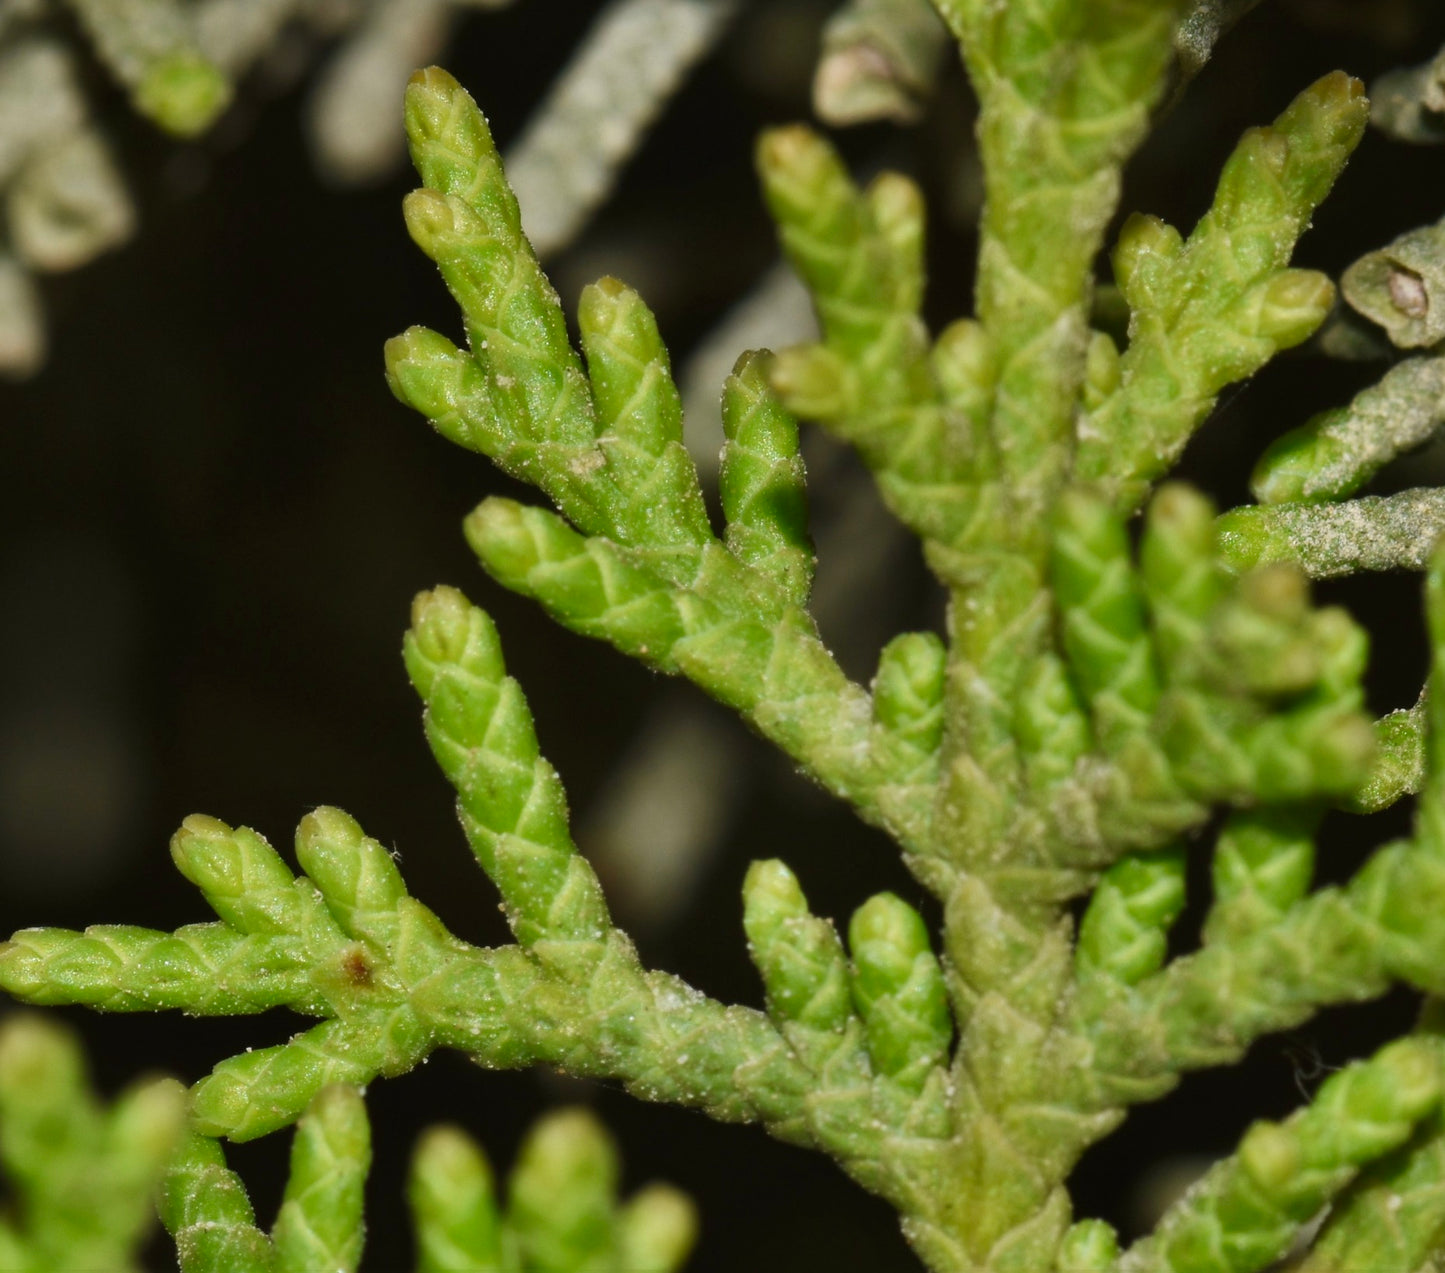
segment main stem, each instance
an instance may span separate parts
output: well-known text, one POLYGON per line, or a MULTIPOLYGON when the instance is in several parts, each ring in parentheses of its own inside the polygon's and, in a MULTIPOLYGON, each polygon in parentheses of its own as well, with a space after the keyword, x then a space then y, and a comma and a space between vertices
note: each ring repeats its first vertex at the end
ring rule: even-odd
POLYGON ((923 1259, 942 1273, 1040 1273, 1052 1269, 1073 1214, 1064 1181, 1084 1148, 1112 1128, 1118 1116, 1070 1098, 1080 1087, 1089 1058, 1066 1024, 1073 969, 1073 927, 1065 909, 1079 878, 1059 865, 1045 822, 1026 785, 1014 708, 1025 676, 1056 649, 1047 572, 1050 509, 1071 474, 1075 417, 1084 378, 1093 265, 1117 201, 1121 165, 1146 132, 1148 113, 1163 87, 1176 4, 1171 0, 1040 0, 1039 4, 997 6, 982 0, 938 0, 957 37, 980 100, 978 135, 986 182, 977 285, 977 313, 993 344, 998 372, 990 430, 994 460, 986 495, 1004 515, 971 523, 968 541, 928 545, 930 562, 950 593, 947 731, 932 852, 916 868, 945 904, 945 965, 962 1038, 952 1068, 954 1132, 944 1187, 927 1212, 904 1223, 923 1259))

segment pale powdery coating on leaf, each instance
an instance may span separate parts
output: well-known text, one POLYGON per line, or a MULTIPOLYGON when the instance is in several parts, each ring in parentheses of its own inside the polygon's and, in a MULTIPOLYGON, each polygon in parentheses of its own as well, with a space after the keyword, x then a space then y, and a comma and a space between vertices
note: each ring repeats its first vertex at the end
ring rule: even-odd
POLYGON ((1256 467, 1251 486, 1257 498, 1266 503, 1337 499, 1352 493, 1397 455, 1428 440, 1445 419, 1445 357, 1417 357, 1394 366, 1378 383, 1357 395, 1348 407, 1326 412, 1274 443, 1256 467))
POLYGON ((1186 78, 1194 76, 1209 59, 1217 42, 1228 29, 1258 5, 1261 0, 1195 0, 1193 6, 1178 25, 1175 37, 1175 45, 1179 54, 1181 71, 1186 78))
POLYGON ((1292 504, 1232 510, 1221 518, 1221 546, 1226 558, 1242 569, 1269 561, 1296 561, 1312 578, 1327 578, 1367 571, 1424 570, 1445 529, 1445 489, 1419 488, 1384 497, 1370 496, 1335 504, 1292 504))

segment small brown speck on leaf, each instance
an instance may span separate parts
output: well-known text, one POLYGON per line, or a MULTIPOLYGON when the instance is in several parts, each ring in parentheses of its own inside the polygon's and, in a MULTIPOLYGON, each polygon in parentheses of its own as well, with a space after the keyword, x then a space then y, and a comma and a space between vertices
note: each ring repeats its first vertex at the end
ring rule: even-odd
POLYGON ((354 986, 359 987, 370 986, 372 979, 372 969, 365 953, 360 947, 354 946, 347 951, 342 959, 342 969, 349 982, 354 986))

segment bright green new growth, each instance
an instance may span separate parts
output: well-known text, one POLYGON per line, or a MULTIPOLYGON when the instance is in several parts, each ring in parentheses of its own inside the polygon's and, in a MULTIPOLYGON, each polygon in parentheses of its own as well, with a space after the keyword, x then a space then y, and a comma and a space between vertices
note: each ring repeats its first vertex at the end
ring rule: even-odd
MULTIPOLYGON (((440 1126, 425 1132, 414 1155, 408 1189, 418 1250, 417 1273, 674 1273, 695 1240, 696 1220, 689 1200, 668 1185, 648 1185, 622 1207, 616 1199, 617 1169, 615 1149, 590 1114, 577 1109, 553 1115, 533 1129, 512 1174, 505 1214, 494 1195, 490 1169, 479 1147, 459 1128, 440 1126)), ((181 1273, 351 1273, 359 1267, 364 1243, 363 1192, 370 1163, 370 1131, 362 1096, 353 1088, 336 1084, 319 1092, 298 1120, 283 1202, 269 1236, 256 1226, 252 1204, 240 1179, 227 1167, 221 1142, 191 1131, 168 1165, 162 1184, 160 1215, 176 1242, 181 1273)))
POLYGON ((1248 132, 1225 166, 1213 206, 1187 238, 1156 218, 1135 216, 1125 224, 1113 254, 1114 275, 1131 311, 1129 347, 1119 359, 1117 386, 1080 426, 1079 472, 1111 487, 1124 508, 1135 508, 1146 485, 1170 467, 1191 434, 1203 423, 1221 389, 1254 373, 1276 353, 1308 338, 1328 314, 1335 292, 1328 278, 1315 272, 1286 269, 1293 247, 1360 137, 1367 112, 1359 85, 1341 74, 1324 79, 1283 113, 1273 126, 1248 132))
POLYGON ((1440 1054, 1436 1040, 1420 1038, 1397 1042, 1369 1062, 1358 1063, 1329 1078, 1310 1105, 1282 1124, 1258 1123, 1248 1130, 1236 1155, 1212 1169, 1184 1200, 1163 1217, 1154 1235, 1136 1246, 1118 1268, 1140 1272, 1160 1267, 1200 1273, 1227 1273, 1264 1268, 1288 1252, 1299 1228, 1355 1178, 1360 1168, 1408 1142, 1420 1121, 1438 1108, 1441 1094, 1440 1054))
POLYGON ((71 0, 72 6, 105 61, 130 92, 135 109, 173 135, 192 137, 206 130, 229 105, 234 88, 223 70, 199 51, 194 13, 168 0, 71 0))
MULTIPOLYGON (((583 292, 576 352, 557 297, 532 256, 483 115, 444 71, 419 72, 407 94, 407 125, 424 187, 406 199, 406 224, 461 306, 468 347, 415 327, 386 347, 390 387, 448 437, 540 489, 557 511, 493 497, 468 516, 465 535, 488 573, 571 628, 702 687, 893 840, 944 918, 938 935, 894 893, 863 900, 841 936, 781 861, 754 862, 743 883, 743 923, 766 1008, 727 1006, 642 963, 572 839, 565 796, 487 615, 449 587, 418 596, 404 656, 471 850, 498 890, 516 944, 483 950, 457 940, 405 887, 390 854, 340 811, 317 809, 297 831, 298 878, 259 834, 198 817, 183 824, 172 855, 219 917, 169 934, 124 927, 23 931, 0 951, 0 986, 31 1002, 240 1014, 284 1005, 323 1021, 287 1043, 226 1059, 193 1090, 193 1178, 172 1175, 171 1227, 275 1261, 303 1238, 345 1268, 357 1228, 306 1221, 308 1199, 353 1198, 366 1153, 354 1087, 416 1067, 435 1047, 457 1048, 488 1068, 548 1064, 818 1148, 894 1207, 920 1258, 940 1273, 1265 1271, 1330 1211, 1307 1268, 1418 1268, 1445 1240, 1445 1160, 1438 1021, 1334 1077, 1293 1117, 1260 1125, 1131 1250, 1101 1221, 1075 1218, 1066 1182, 1084 1150, 1192 1070, 1235 1061, 1260 1037, 1402 982, 1445 996, 1445 697, 1373 724, 1362 712, 1366 637, 1342 609, 1312 607, 1304 578, 1376 562, 1397 533, 1425 565, 1418 526, 1349 495, 1439 418, 1436 356, 1423 356, 1270 452, 1256 481, 1265 505, 1224 514, 1180 484, 1149 492, 1227 387, 1312 333, 1333 303, 1330 280, 1288 262, 1365 126, 1368 107, 1354 80, 1328 75, 1237 147, 1208 210, 1188 237, 1152 217, 1127 220, 1112 258, 1130 332, 1126 349, 1088 327, 1093 272, 1127 161, 1167 89, 1181 19, 1222 27, 1248 7, 1141 0, 940 3, 978 92, 986 187, 976 313, 932 336, 922 318, 923 203, 911 181, 888 173, 860 191, 826 142, 800 126, 767 133, 757 163, 787 254, 815 297, 823 338, 798 349, 743 355, 725 389, 720 536, 711 527, 656 320, 636 292, 608 278, 583 292), (870 687, 851 683, 828 651, 807 608, 812 569, 796 418, 812 419, 857 449, 949 596, 946 634, 904 633, 885 646, 870 687), (1316 829, 1328 804, 1377 809, 1415 789, 1423 793, 1414 837, 1378 850, 1345 885, 1312 888, 1316 829), (207 1135, 246 1139, 299 1120, 294 1206, 265 1239, 207 1135), (1212 896, 1198 949, 1168 958, 1199 833, 1219 806, 1229 811, 1212 853, 1212 896), (1352 520, 1357 542, 1317 531, 1326 513, 1352 520), (1145 510, 1136 552, 1128 519, 1145 510)), ((672 1195, 644 1194, 617 1213, 610 1160, 594 1134, 562 1121, 541 1132, 518 1168, 506 1221, 492 1207, 485 1164, 448 1132, 425 1142, 413 1188, 426 1267, 573 1268, 673 1267, 689 1226, 672 1195)), ((1436 556, 1426 595, 1436 675, 1445 675, 1445 558, 1436 556)))
POLYGON ((191 1131, 167 1170, 162 1189, 161 1216, 176 1242, 181 1273, 295 1273, 323 1269, 355 1273, 363 1248, 362 1193, 370 1159, 370 1132, 363 1101, 354 1089, 335 1085, 321 1090, 298 1122, 283 1201, 270 1237, 255 1227, 253 1210, 243 1184, 227 1167, 220 1143, 198 1132, 191 1131))
POLYGON ((0 1222, 0 1267, 18 1273, 50 1273, 54 1270, 102 1269, 122 1273, 139 1268, 138 1251, 153 1221, 151 1198, 166 1161, 184 1128, 185 1092, 174 1080, 161 1079, 134 1085, 106 1110, 89 1089, 82 1053, 68 1032, 37 1016, 16 1016, 0 1028, 0 1163, 4 1168, 11 1199, 0 1222))
POLYGON ((694 1242, 697 1222, 689 1200, 665 1184, 647 1186, 621 1207, 616 1200, 618 1168, 616 1154, 606 1133, 585 1110, 570 1110, 548 1116, 530 1133, 510 1179, 508 1215, 493 1218, 494 1248, 445 1250, 464 1215, 446 1191, 464 1178, 484 1189, 485 1164, 475 1150, 465 1167, 459 1153, 467 1143, 457 1132, 439 1128, 419 1147, 413 1173, 412 1203, 422 1224, 422 1240, 433 1270, 487 1269, 489 1257, 497 1270, 533 1273, 606 1273, 669 1273, 680 1266, 694 1242))

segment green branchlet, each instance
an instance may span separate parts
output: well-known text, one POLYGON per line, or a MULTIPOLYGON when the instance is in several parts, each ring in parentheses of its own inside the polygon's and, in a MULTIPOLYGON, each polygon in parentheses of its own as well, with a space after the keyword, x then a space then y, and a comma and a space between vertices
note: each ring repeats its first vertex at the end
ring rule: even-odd
POLYGON ((82 1051, 67 1031, 37 1016, 15 1016, 0 1029, 0 1160, 8 1181, 11 1204, 0 1224, 0 1267, 23 1273, 47 1273, 51 1270, 104 1269, 122 1273, 139 1268, 139 1249, 152 1222, 151 1195, 185 1123, 185 1091, 175 1080, 155 1080, 130 1087, 109 1109, 101 1107, 88 1084, 82 1051))
POLYGON ((554 1115, 533 1133, 520 1154, 511 1181, 509 1223, 524 1264, 544 1270, 600 1264, 614 1254, 613 1207, 619 1172, 615 1154, 601 1129, 582 1111, 554 1115))
POLYGON ((1164 964, 1169 929, 1182 911, 1185 900, 1185 860, 1182 846, 1174 844, 1147 854, 1130 854, 1106 871, 1094 891, 1080 928, 1077 956, 1083 975, 1107 976, 1129 986, 1156 972, 1164 964))
POLYGON ((890 641, 881 653, 872 689, 873 714, 877 728, 887 732, 900 748, 909 750, 915 755, 920 766, 929 767, 935 765, 944 730, 943 706, 947 660, 946 646, 934 633, 905 633, 890 641))
POLYGON ((1445 1175, 1445 1129, 1438 1111, 1421 1125, 1414 1141, 1361 1173, 1356 1183, 1332 1209, 1311 1251, 1297 1264, 1298 1273, 1344 1273, 1356 1269, 1390 1268, 1428 1270, 1445 1239, 1445 1205, 1439 1183, 1445 1175))
POLYGON ((355 1090, 341 1085, 322 1089, 297 1125, 286 1188, 271 1236, 276 1255, 276 1273, 297 1273, 317 1269, 353 1270, 359 1263, 364 1239, 363 1188, 370 1161, 370 1130, 363 1101, 355 1090))
POLYGON ((1315 860, 1314 836, 1320 817, 1313 806, 1280 806, 1271 809, 1236 813, 1227 821, 1216 843, 1212 863, 1213 902, 1202 933, 1206 943, 1236 939, 1278 922, 1310 891, 1315 860))
POLYGON ((1060 1245, 1058 1267, 1071 1273, 1106 1273, 1114 1268, 1119 1254, 1119 1244, 1117 1235, 1111 1226, 1100 1220, 1084 1220, 1076 1223, 1067 1231, 1060 1245))
MULTIPOLYGON (((1009 487, 1008 498, 1025 520, 1041 517, 1069 468, 1069 446, 1088 342, 1087 313, 1094 258, 1118 195, 1120 169, 1146 133, 1149 113, 1165 92, 1176 21, 1184 5, 1166 0, 1135 0, 1001 7, 978 0, 942 0, 938 7, 957 38, 981 105, 978 134, 986 191, 976 287, 978 315, 991 337, 999 371, 990 436, 1009 487)), ((1033 539, 1037 529, 1026 522, 1015 533, 1033 539)))
POLYGON ((1204 499, 1180 486, 1162 489, 1149 509, 1137 567, 1131 562, 1123 520, 1097 495, 1076 488, 1061 500, 1055 525, 1051 577, 1059 611, 1061 642, 1098 745, 1115 767, 1114 785, 1101 803, 1102 833, 1117 845, 1152 849, 1199 820, 1209 801, 1292 801, 1319 795, 1346 796, 1357 788, 1374 749, 1371 731, 1360 713, 1364 636, 1340 609, 1312 610, 1297 574, 1281 566, 1230 579, 1220 564, 1213 512, 1204 499))
MULTIPOLYGON (((820 421, 857 448, 878 477, 881 493, 901 519, 927 537, 951 542, 963 532, 957 487, 969 478, 978 444, 967 415, 949 406, 932 371, 928 335, 921 317, 923 206, 918 188, 898 174, 884 174, 865 190, 857 189, 833 148, 806 128, 795 126, 765 133, 756 152, 765 197, 778 225, 783 248, 813 297, 823 335, 822 342, 783 351, 772 366, 770 380, 785 405, 796 414, 820 421)), ((962 361, 954 359, 955 374, 969 378, 962 361)))
POLYGON ((1441 1090, 1438 1052, 1433 1042, 1410 1039, 1393 1044, 1372 1060, 1348 1067, 1325 1082, 1311 1105, 1282 1124, 1256 1123, 1246 1134, 1236 1154, 1217 1166, 1164 1216, 1153 1234, 1130 1250, 1117 1265, 1119 1273, 1249 1273, 1266 1268, 1287 1253, 1300 1228, 1355 1179, 1361 1167, 1400 1147, 1439 1103, 1441 1090))
POLYGON ((726 441, 722 452, 719 485, 728 548, 741 562, 776 580, 792 603, 806 605, 815 560, 807 528, 805 481, 796 421, 768 389, 766 357, 753 353, 743 355, 724 386, 722 416, 726 441))
POLYGON ((194 13, 188 7, 165 0, 136 0, 119 5, 110 0, 74 0, 72 6, 105 63, 131 94, 134 109, 174 136, 193 137, 205 131, 222 113, 232 100, 233 85, 224 70, 201 53, 194 13))
MULTIPOLYGON (((224 919, 168 934, 138 929, 33 930, 0 949, 0 978, 9 991, 49 1002, 80 1002, 122 1009, 182 1007, 194 1012, 256 1011, 280 1004, 326 1020, 279 1047, 250 1051, 223 1062, 193 1090, 193 1115, 198 1131, 243 1140, 295 1121, 319 1091, 337 1081, 355 1085, 412 1068, 437 1046, 458 1047, 487 1066, 512 1066, 544 1061, 576 1073, 620 1078, 642 1096, 699 1105, 720 1117, 763 1122, 788 1139, 828 1146, 873 1187, 899 1197, 911 1189, 909 1161, 891 1162, 881 1147, 902 1123, 914 1139, 937 1137, 943 1124, 939 980, 933 957, 908 947, 903 957, 918 967, 897 985, 872 983, 869 1014, 854 1017, 847 968, 834 982, 827 1049, 783 1037, 795 1009, 787 974, 759 957, 779 1021, 706 999, 675 978, 642 969, 629 941, 609 924, 591 868, 573 849, 555 776, 539 755, 529 713, 505 674, 489 620, 453 591, 443 590, 419 598, 407 659, 427 705, 428 731, 439 759, 457 787, 464 825, 503 896, 521 945, 479 951, 452 937, 429 911, 407 895, 390 854, 338 810, 318 809, 297 831, 297 853, 308 874, 297 879, 260 835, 203 818, 190 818, 177 837, 174 857, 224 919)), ((760 952, 770 948, 758 890, 749 888, 749 927, 760 952)), ((886 935, 867 946, 874 965, 892 968, 886 935)))
POLYGON ((486 501, 467 522, 467 536, 487 570, 508 586, 538 599, 562 622, 667 671, 681 673, 738 710, 830 787, 906 841, 917 839, 926 813, 907 779, 914 758, 889 754, 886 734, 870 742, 867 695, 844 678, 803 608, 812 562, 804 531, 794 423, 765 387, 760 365, 742 363, 728 392, 731 438, 725 463, 724 506, 732 523, 723 542, 710 535, 693 465, 682 448, 677 398, 655 321, 635 293, 608 279, 586 292, 579 317, 588 369, 571 348, 556 297, 522 237, 517 211, 481 113, 450 77, 434 69, 414 77, 406 109, 414 156, 427 187, 408 198, 408 224, 419 245, 435 259, 464 312, 471 348, 465 353, 437 334, 415 329, 387 345, 388 378, 398 396, 429 416, 440 431, 542 489, 567 518, 499 499, 486 501))
POLYGON ((869 1053, 876 1068, 905 1087, 921 1088, 929 1073, 945 1060, 953 1029, 943 978, 924 923, 918 912, 892 893, 880 893, 854 912, 848 929, 853 962, 852 994, 865 1029, 869 1053))
POLYGON ((1113 254, 1115 277, 1131 309, 1129 346, 1120 360, 1119 389, 1088 414, 1079 429, 1079 472, 1108 486, 1122 509, 1136 509, 1149 485, 1171 465, 1226 385, 1250 376, 1280 350, 1299 344, 1319 326, 1331 308, 1335 289, 1325 275, 1287 268, 1293 249, 1363 133, 1369 110, 1360 83, 1335 73, 1302 93, 1271 127, 1249 132, 1226 164, 1213 205, 1187 239, 1157 218, 1134 216, 1124 226, 1113 254))
POLYGON ((168 1166, 160 1195, 160 1216, 177 1247, 178 1266, 185 1273, 272 1273, 277 1255, 268 1235, 256 1226, 254 1209, 243 1183, 227 1166, 223 1149, 218 1140, 190 1131, 168 1166))
POLYGON ((692 1203, 676 1189, 663 1184, 646 1185, 624 1204, 617 1202, 617 1154, 605 1132, 588 1112, 577 1108, 548 1115, 531 1130, 510 1177, 506 1210, 495 1195, 489 1163, 475 1142, 457 1127, 432 1127, 419 1141, 412 1162, 409 1191, 419 1251, 418 1273, 672 1273, 681 1266, 697 1238, 697 1219, 692 1203))
POLYGON ((489 1271, 504 1268, 504 1233, 490 1165, 478 1144, 457 1127, 440 1126, 429 1129, 418 1141, 412 1161, 408 1192, 417 1235, 419 1273, 440 1273, 472 1268, 489 1271))
POLYGON ((1424 784, 1426 765, 1425 754, 1426 702, 1425 695, 1415 706, 1390 713, 1376 722, 1376 758, 1368 779, 1351 797, 1346 807, 1357 813, 1371 813, 1390 806, 1405 795, 1418 792, 1424 784))
MULTIPOLYGON (((573 1109, 547 1117, 531 1131, 510 1179, 509 1203, 504 1213, 493 1193, 490 1168, 479 1147, 460 1128, 436 1127, 423 1134, 413 1157, 408 1191, 417 1243, 419 1273, 674 1273, 695 1241, 697 1222, 690 1200, 669 1185, 651 1184, 622 1206, 617 1202, 617 1155, 606 1134, 588 1112, 573 1109)), ((353 1087, 338 1085, 322 1089, 298 1120, 283 1200, 269 1235, 259 1228, 243 1182, 227 1165, 220 1141, 190 1132, 166 1168, 160 1202, 161 1217, 176 1242, 181 1273, 313 1273, 320 1269, 349 1273, 359 1267, 364 1245, 363 1193, 371 1161, 370 1131, 363 1098, 353 1087)))
MULTIPOLYGON (((923 204, 914 184, 890 173, 859 190, 827 143, 799 126, 767 133, 757 163, 787 253, 813 295, 823 334, 817 344, 742 357, 725 388, 720 537, 711 530, 658 323, 636 292, 609 278, 583 292, 575 352, 556 296, 528 246, 485 119, 445 72, 419 72, 407 93, 407 125, 424 187, 406 199, 407 227, 461 305, 468 348, 417 327, 387 345, 388 383, 442 433, 540 489, 558 511, 490 498, 466 519, 466 536, 488 573, 574 629, 702 686, 893 838, 944 914, 938 953, 919 912, 889 892, 862 903, 843 942, 781 861, 754 862, 743 885, 744 926, 767 1010, 722 1005, 641 964, 571 836, 565 797, 488 617, 448 587, 418 597, 404 655, 473 854, 497 887, 517 944, 487 951, 458 942, 405 888, 389 853, 336 810, 316 810, 297 832, 298 878, 256 832, 188 818, 172 854, 220 918, 169 934, 124 927, 23 931, 0 950, 0 986, 32 1002, 237 1013, 284 1005, 325 1020, 284 1045, 225 1060, 192 1094, 196 1129, 242 1140, 301 1118, 291 1191, 272 1237, 262 1235, 216 1144, 197 1134, 171 1174, 165 1211, 195 1269, 355 1266, 366 1121, 351 1086, 406 1070, 443 1045, 489 1066, 554 1065, 822 1149, 898 1209, 920 1257, 942 1273, 1263 1271, 1331 1205, 1311 1270, 1340 1273, 1353 1258, 1414 1270, 1442 1230, 1439 1045, 1430 1027, 1327 1081, 1310 1107, 1279 1124, 1263 1124, 1127 1254, 1108 1225, 1073 1217, 1065 1180, 1086 1147, 1193 1068, 1236 1060, 1256 1038, 1400 981, 1445 994, 1445 698, 1372 724, 1362 713, 1365 636, 1341 609, 1311 606, 1305 577, 1428 560, 1421 525, 1445 529, 1438 492, 1341 501, 1440 423, 1440 359, 1427 354, 1275 445, 1255 475, 1263 505, 1224 514, 1181 485, 1145 497, 1226 387, 1313 332, 1334 300, 1330 280, 1288 261, 1360 135, 1369 110, 1355 81, 1333 74, 1302 93, 1271 127, 1248 133, 1226 165, 1213 205, 1188 237, 1153 217, 1127 220, 1112 257, 1129 341, 1088 329, 1093 266, 1127 160, 1169 84, 1170 52, 1251 6, 1162 0, 941 0, 978 92, 986 190, 977 311, 932 339, 923 320, 923 204), (806 611, 812 569, 796 416, 818 420, 857 448, 950 596, 947 637, 909 632, 885 646, 869 690, 845 678, 806 611), (1315 828, 1326 801, 1372 810, 1415 788, 1423 792, 1415 836, 1376 852, 1346 885, 1312 890, 1315 828), (1170 929, 1184 907, 1191 837, 1221 804, 1229 809, 1212 857, 1213 895, 1199 949, 1169 959, 1170 929), (1148 504, 1137 552, 1127 518, 1148 504), (1068 903, 1088 894, 1076 940, 1068 903)), ((504 1213, 482 1155, 456 1131, 434 1132, 419 1149, 411 1184, 424 1268, 616 1272, 676 1268, 691 1240, 691 1213, 673 1192, 647 1189, 619 1209, 613 1150, 584 1115, 546 1123, 524 1150, 504 1213)), ((1370 285, 1363 264, 1345 281, 1418 308, 1431 287, 1424 232, 1370 285)), ((1445 676, 1445 555, 1429 583, 1435 678, 1445 676)))
POLYGON ((434 1026, 418 1009, 413 988, 454 963, 465 947, 446 932, 430 911, 406 895, 389 853, 340 811, 322 808, 303 821, 297 835, 298 856, 313 875, 295 878, 269 844, 254 832, 197 816, 188 819, 173 841, 172 854, 183 873, 201 889, 222 920, 165 933, 131 927, 94 927, 82 933, 40 929, 20 934, 0 952, 5 989, 41 1003, 83 1003, 109 1010, 180 1008, 199 1013, 250 1013, 281 1005, 331 1019, 283 1045, 247 1052, 219 1066, 193 1093, 192 1113, 198 1131, 247 1139, 293 1122, 320 1089, 333 1082, 364 1084, 377 1075, 410 1070, 434 1045, 434 1026))
POLYGON ((191 49, 179 49, 151 63, 133 89, 133 101, 137 110, 175 136, 192 137, 205 131, 229 105, 233 91, 232 86, 219 68, 191 49))
POLYGON ((610 924, 598 884, 571 841, 565 796, 558 776, 540 754, 531 717, 519 685, 505 675, 499 641, 492 621, 453 589, 443 588, 418 596, 405 646, 408 672, 427 705, 425 724, 434 754, 459 793, 458 812, 480 864, 501 891, 514 932, 525 946, 547 939, 601 940, 610 924))
POLYGON ((849 967, 840 941, 830 922, 812 915, 795 876, 781 861, 771 860, 752 863, 743 885, 744 923, 752 957, 762 977, 771 1014, 776 1019, 809 1030, 827 1032, 841 1031, 852 1017, 849 967))
MULTIPOLYGON (((1403 1146, 1365 1166, 1349 1189, 1335 1201, 1310 1252, 1299 1263, 1300 1273, 1344 1273, 1348 1270, 1382 1268, 1427 1269, 1445 1241, 1445 1192, 1439 1183, 1445 1178, 1445 1117, 1438 1102, 1416 1125, 1413 1136, 1403 1146)), ((1435 1066, 1445 1063, 1441 1047, 1438 1001, 1428 1003, 1417 1039, 1433 1047, 1435 1066)))
POLYGON ((256 1226, 254 1210, 242 1181, 227 1165, 220 1142, 191 1131, 168 1168, 161 1195, 161 1217, 176 1243, 181 1273, 299 1273, 303 1270, 328 1269, 351 1273, 359 1266, 364 1240, 363 1191, 370 1164, 370 1130, 362 1096, 352 1087, 338 1085, 321 1089, 297 1122, 282 1204, 269 1235, 256 1226))

